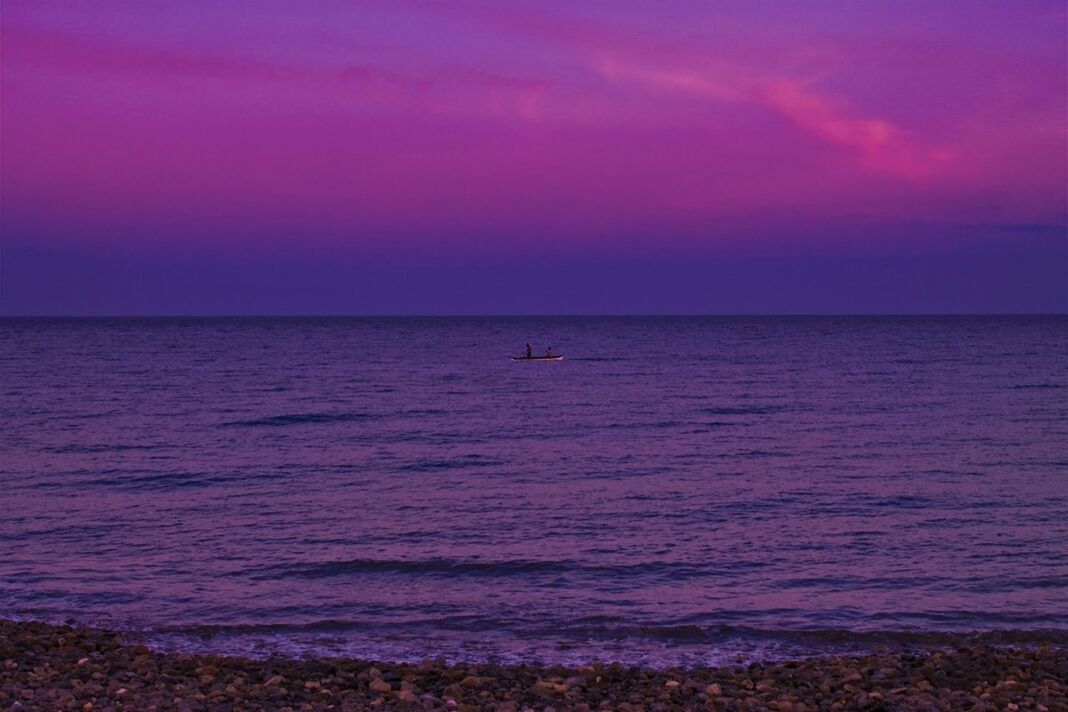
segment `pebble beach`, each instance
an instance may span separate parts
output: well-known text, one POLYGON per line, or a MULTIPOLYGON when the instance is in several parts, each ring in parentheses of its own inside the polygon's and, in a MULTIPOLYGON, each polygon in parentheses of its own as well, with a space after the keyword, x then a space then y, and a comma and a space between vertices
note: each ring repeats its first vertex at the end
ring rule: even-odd
POLYGON ((276 710, 280 712, 377 709, 485 711, 558 710, 771 710, 779 712, 804 712, 808 710, 1068 710, 1068 649, 1062 645, 1023 647, 966 646, 953 649, 887 650, 865 656, 837 656, 713 668, 653 670, 607 663, 574 668, 531 665, 449 664, 439 660, 406 665, 350 659, 249 659, 152 650, 132 637, 105 630, 0 620, 0 708, 15 710, 122 710, 153 711, 276 710))

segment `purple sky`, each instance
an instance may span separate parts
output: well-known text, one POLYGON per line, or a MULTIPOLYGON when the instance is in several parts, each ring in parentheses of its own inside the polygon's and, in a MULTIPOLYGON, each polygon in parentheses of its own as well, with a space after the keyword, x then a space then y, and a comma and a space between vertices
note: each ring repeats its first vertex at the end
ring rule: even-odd
POLYGON ((5 0, 2 21, 0 313, 6 314, 195 314, 1067 312, 1068 303, 1068 22, 1064 2, 646 2, 607 0, 554 3, 409 0, 389 3, 155 2, 5 0))

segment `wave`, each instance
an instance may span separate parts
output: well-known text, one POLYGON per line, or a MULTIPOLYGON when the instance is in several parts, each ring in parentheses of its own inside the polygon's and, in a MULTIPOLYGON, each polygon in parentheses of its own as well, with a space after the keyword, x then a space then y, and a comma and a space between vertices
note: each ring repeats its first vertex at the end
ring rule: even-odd
POLYGON ((417 660, 441 656, 453 661, 478 662, 504 660, 518 663, 541 662, 576 664, 622 662, 663 668, 719 660, 722 664, 804 658, 844 654, 862 654, 876 650, 915 651, 982 646, 1068 646, 1068 631, 1056 629, 1007 629, 948 632, 915 630, 775 629, 730 625, 703 626, 682 624, 634 625, 615 619, 524 627, 505 620, 459 619, 451 618, 401 624, 402 635, 395 625, 376 625, 354 620, 330 619, 289 625, 255 624, 178 626, 138 632, 159 638, 165 645, 193 651, 230 650, 253 656, 280 655, 298 657, 328 653, 398 660, 417 660))
POLYGON ((328 423, 365 421, 379 417, 372 414, 360 412, 341 412, 329 413, 317 412, 319 413, 286 414, 246 420, 233 421, 222 423, 222 427, 279 427, 295 425, 323 424, 328 423))
POLYGON ((399 466, 395 470, 405 472, 432 472, 446 470, 485 467, 498 467, 507 464, 502 461, 473 455, 451 459, 428 459, 399 466))
POLYGON ((171 472, 157 474, 111 475, 82 481, 78 485, 111 488, 129 491, 169 491, 177 489, 204 487, 222 484, 247 484, 282 479, 287 475, 275 472, 260 472, 256 473, 240 472, 205 473, 201 472, 171 472))
MULTIPOLYGON (((108 616, 109 625, 144 633, 177 634, 195 637, 256 635, 299 635, 311 633, 335 634, 355 631, 396 634, 398 627, 409 632, 432 630, 450 634, 488 632, 503 633, 517 640, 528 638, 563 638, 587 642, 601 641, 650 640, 685 644, 690 643, 713 644, 734 640, 777 641, 806 645, 818 650, 831 644, 876 645, 946 645, 976 643, 1003 644, 1043 644, 1068 645, 1068 628, 1051 626, 1065 623, 1063 618, 1050 617, 1050 627, 1014 627, 1012 617, 1002 620, 1000 615, 972 611, 965 617, 976 622, 993 620, 1002 623, 1001 627, 964 627, 957 629, 909 628, 790 627, 774 628, 732 623, 688 623, 684 620, 659 623, 633 623, 623 616, 591 615, 572 619, 508 618, 450 614, 384 622, 361 618, 325 618, 288 622, 203 623, 136 627, 123 626, 108 616)), ((35 615, 26 611, 6 613, 3 619, 78 624, 78 618, 35 615)), ((716 615, 727 619, 746 615, 741 612, 724 611, 716 615)), ((1040 616, 1029 624, 1041 623, 1045 617, 1040 616)), ((118 594, 133 600, 135 594, 118 594)))
POLYGON ((674 420, 661 420, 663 421, 646 422, 642 421, 621 423, 610 423, 607 427, 610 429, 631 429, 638 430, 661 429, 668 429, 677 428, 690 424, 684 421, 674 420))
POLYGON ((1035 384, 1020 384, 1012 386, 1015 389, 1061 389, 1068 388, 1068 385, 1064 384, 1050 383, 1037 383, 1035 384))
POLYGON ((727 564, 723 563, 705 564, 678 563, 588 564, 567 560, 506 560, 490 561, 437 558, 413 560, 357 558, 337 561, 282 564, 238 572, 234 575, 248 575, 257 580, 292 577, 309 579, 362 574, 397 574, 448 577, 505 577, 546 574, 556 576, 567 574, 594 577, 642 577, 648 580, 667 578, 678 580, 719 576, 740 570, 753 570, 769 565, 760 561, 727 564))
POLYGON ((45 448, 41 451, 57 454, 89 454, 124 451, 143 451, 167 449, 168 445, 156 444, 140 445, 118 444, 75 445, 71 444, 48 448, 45 448))
POLYGON ((564 562, 524 560, 510 561, 461 561, 439 558, 420 560, 357 559, 316 563, 284 564, 260 569, 252 573, 252 578, 260 580, 282 577, 319 578, 357 574, 393 573, 415 575, 462 576, 508 576, 520 574, 544 573, 559 574, 574 568, 564 562))
POLYGON ((763 415, 781 412, 786 409, 781 406, 768 405, 766 406, 744 406, 722 407, 709 407, 700 409, 700 412, 707 415, 763 415))
POLYGON ((570 626, 563 629, 569 634, 584 633, 592 640, 605 639, 619 640, 632 639, 660 640, 675 643, 693 643, 712 644, 738 640, 783 642, 815 650, 838 646, 865 646, 888 645, 892 646, 923 645, 936 646, 975 643, 1004 644, 1037 644, 1046 643, 1068 645, 1068 630, 1048 628, 1026 630, 1009 628, 993 630, 951 631, 879 629, 861 630, 841 628, 773 629, 727 624, 706 626, 696 625, 615 625, 609 624, 596 626, 570 626))

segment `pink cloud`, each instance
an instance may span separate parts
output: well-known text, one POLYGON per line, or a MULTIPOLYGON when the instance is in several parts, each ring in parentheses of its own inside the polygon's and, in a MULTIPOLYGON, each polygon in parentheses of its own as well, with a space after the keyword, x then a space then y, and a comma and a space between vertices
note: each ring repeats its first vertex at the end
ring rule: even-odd
POLYGON ((825 142, 854 152, 867 168, 911 179, 930 177, 952 158, 946 149, 922 149, 911 141, 906 132, 888 120, 857 115, 845 101, 821 95, 802 82, 790 79, 755 76, 743 70, 721 65, 715 72, 667 71, 627 66, 611 60, 602 60, 594 66, 608 78, 636 81, 656 88, 698 95, 716 101, 754 104, 776 113, 811 135, 825 142))
MULTIPOLYGON (((724 46, 666 42, 639 27, 612 20, 597 20, 581 14, 558 17, 512 5, 479 5, 468 2, 436 3, 429 7, 418 1, 420 7, 521 36, 538 44, 562 49, 610 80, 629 80, 661 89, 706 97, 716 101, 746 103, 765 108, 826 144, 852 152, 861 168, 914 181, 924 181, 942 172, 954 158, 952 150, 927 140, 888 118, 867 114, 854 106, 847 99, 816 88, 803 72, 818 75, 824 65, 843 69, 851 59, 826 38, 800 45, 755 41, 743 43, 731 42, 724 46), (785 73, 789 67, 801 74, 785 73)), ((741 28, 728 28, 727 35, 741 28)))

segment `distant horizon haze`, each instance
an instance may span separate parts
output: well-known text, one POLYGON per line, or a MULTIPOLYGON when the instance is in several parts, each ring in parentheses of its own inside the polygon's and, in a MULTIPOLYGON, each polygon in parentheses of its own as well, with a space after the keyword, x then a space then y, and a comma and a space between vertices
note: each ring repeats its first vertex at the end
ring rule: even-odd
POLYGON ((687 254, 646 251, 638 257, 619 255, 570 255, 515 258, 408 253, 398 256, 336 250, 329 252, 209 255, 201 251, 177 256, 146 254, 146 250, 106 250, 0 247, 0 315, 55 316, 188 315, 409 315, 562 314, 615 315, 642 314, 1068 314, 1068 240, 1045 232, 1023 247, 968 246, 967 250, 938 254, 908 253, 871 256, 812 254, 718 254, 695 250, 687 254))

